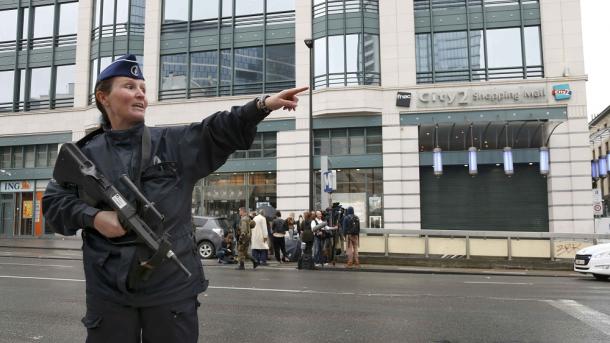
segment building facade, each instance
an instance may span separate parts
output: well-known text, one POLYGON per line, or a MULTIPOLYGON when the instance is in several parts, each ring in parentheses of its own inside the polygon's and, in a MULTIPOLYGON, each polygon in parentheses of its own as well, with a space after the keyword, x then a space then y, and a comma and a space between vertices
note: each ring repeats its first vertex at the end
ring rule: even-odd
POLYGON ((590 166, 579 0, 243 0, 147 0, 0 0, 0 19, 8 29, 0 31, 0 236, 48 234, 40 209, 40 197, 51 175, 59 144, 79 139, 98 125, 99 114, 93 103, 93 87, 97 74, 115 58, 129 52, 138 56, 147 82, 147 125, 170 126, 196 122, 215 112, 282 89, 313 84, 312 99, 303 93, 297 112, 276 111, 259 125, 257 137, 249 150, 235 152, 221 169, 198 183, 193 194, 193 214, 230 215, 241 206, 255 208, 265 204, 296 215, 309 208, 309 178, 313 174, 314 208, 331 201, 354 206, 363 226, 396 229, 440 229, 572 232, 593 233, 590 166), (322 190, 321 169, 326 165, 336 172, 336 184, 329 200, 322 190), (303 42, 312 39, 312 50, 303 42))

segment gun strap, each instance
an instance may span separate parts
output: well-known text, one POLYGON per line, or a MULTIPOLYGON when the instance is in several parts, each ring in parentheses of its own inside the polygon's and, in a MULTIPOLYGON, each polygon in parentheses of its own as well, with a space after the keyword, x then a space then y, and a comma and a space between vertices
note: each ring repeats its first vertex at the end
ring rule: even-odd
POLYGON ((145 124, 144 126, 141 139, 140 163, 136 173, 134 182, 141 191, 141 175, 143 171, 148 165, 150 163, 151 157, 152 142, 151 141, 150 130, 145 124))

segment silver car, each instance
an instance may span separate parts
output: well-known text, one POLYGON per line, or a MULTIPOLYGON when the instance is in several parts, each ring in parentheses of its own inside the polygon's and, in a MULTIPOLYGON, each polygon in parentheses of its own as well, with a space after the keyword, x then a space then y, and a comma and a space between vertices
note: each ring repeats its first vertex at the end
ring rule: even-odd
POLYGON ((224 236, 228 233, 232 231, 232 229, 228 221, 225 217, 203 216, 193 216, 193 223, 195 227, 195 238, 199 255, 203 259, 207 259, 212 258, 216 255, 216 251, 221 247, 224 236))

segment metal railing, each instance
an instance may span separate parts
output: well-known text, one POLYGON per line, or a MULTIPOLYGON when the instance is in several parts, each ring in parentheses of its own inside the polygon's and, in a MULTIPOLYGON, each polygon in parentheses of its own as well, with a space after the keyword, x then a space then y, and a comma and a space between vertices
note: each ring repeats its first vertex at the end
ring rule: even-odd
POLYGON ((535 240, 548 240, 550 248, 550 260, 556 261, 555 248, 555 240, 591 241, 595 245, 600 240, 610 240, 610 234, 590 234, 568 233, 532 232, 504 231, 477 231, 455 230, 415 230, 393 229, 385 229, 363 228, 360 235, 383 235, 384 239, 384 255, 389 257, 389 244, 390 236, 411 237, 424 239, 424 254, 425 258, 430 258, 430 238, 465 238, 465 255, 467 259, 471 258, 470 238, 480 238, 507 239, 507 259, 511 261, 513 257, 512 248, 512 241, 524 239, 535 240))

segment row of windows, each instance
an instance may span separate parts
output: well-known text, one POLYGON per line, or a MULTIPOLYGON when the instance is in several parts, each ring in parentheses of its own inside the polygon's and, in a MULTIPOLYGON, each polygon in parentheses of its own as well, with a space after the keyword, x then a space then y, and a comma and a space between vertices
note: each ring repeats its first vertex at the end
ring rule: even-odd
POLYGON ((539 25, 538 26, 520 27, 494 29, 428 33, 416 34, 416 55, 417 83, 424 83, 519 78, 543 77, 542 52, 539 25))
POLYGON ((78 15, 78 2, 71 2, 54 5, 49 5, 33 7, 24 7, 15 9, 0 11, 0 21, 2 24, 2 30, 0 30, 0 52, 27 49, 24 45, 24 41, 28 41, 29 49, 48 48, 55 46, 72 45, 76 44, 77 23, 78 15))
POLYGON ((49 168, 54 167, 58 151, 58 144, 41 144, 37 145, 11 146, 0 146, 0 168, 3 169, 40 168, 49 168))
POLYGON ((285 44, 283 45, 275 45, 197 52, 191 52, 188 57, 186 53, 161 56, 160 66, 161 70, 160 99, 192 97, 204 97, 239 94, 259 94, 263 92, 272 92, 287 88, 293 87, 295 82, 295 65, 294 44, 285 44))
POLYGON ((348 128, 326 129, 318 129, 314 130, 314 155, 348 155, 371 154, 382 153, 382 131, 381 127, 366 127, 364 128, 348 128))
POLYGON ((378 0, 313 0, 313 16, 316 18, 328 15, 333 15, 359 12, 378 13, 379 9, 378 0))
POLYGON ((23 69, 19 69, 15 71, 4 71, 0 72, 0 112, 26 111, 73 106, 74 98, 74 83, 75 65, 62 65, 60 66, 23 69))
POLYGON ((251 146, 249 150, 239 150, 233 153, 229 158, 235 159, 256 158, 267 158, 276 157, 277 149, 276 141, 277 132, 258 132, 255 137, 251 146))
POLYGON ((92 40, 102 37, 112 37, 130 35, 144 35, 145 9, 145 0, 96 0, 93 14, 92 33, 92 40))
POLYGON ((192 21, 212 19, 268 13, 291 11, 295 11, 295 0, 212 0, 208 1, 186 0, 165 0, 163 10, 163 24, 185 22, 189 21, 189 12, 192 21))
POLYGON ((528 4, 533 3, 538 3, 538 0, 414 0, 414 9, 417 11, 433 9, 434 10, 444 10, 450 8, 454 8, 465 7, 468 2, 468 6, 477 6, 494 7, 510 5, 528 4))

